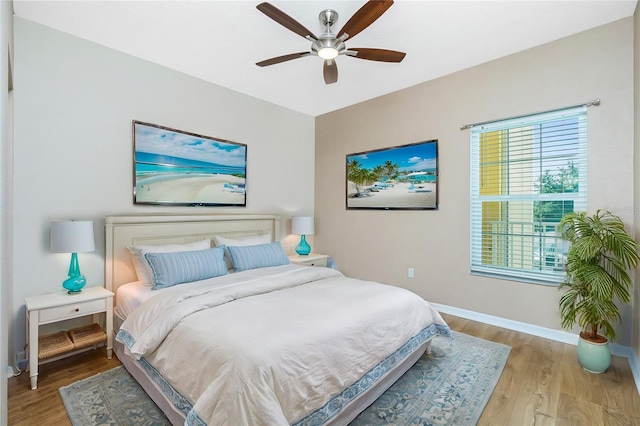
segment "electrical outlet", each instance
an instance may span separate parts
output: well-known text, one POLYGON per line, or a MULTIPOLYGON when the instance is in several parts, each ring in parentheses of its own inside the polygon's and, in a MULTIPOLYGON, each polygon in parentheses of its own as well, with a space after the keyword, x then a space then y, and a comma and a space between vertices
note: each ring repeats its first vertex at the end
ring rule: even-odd
POLYGON ((414 278, 414 268, 410 267, 411 268, 408 268, 407 274, 408 278, 414 278))

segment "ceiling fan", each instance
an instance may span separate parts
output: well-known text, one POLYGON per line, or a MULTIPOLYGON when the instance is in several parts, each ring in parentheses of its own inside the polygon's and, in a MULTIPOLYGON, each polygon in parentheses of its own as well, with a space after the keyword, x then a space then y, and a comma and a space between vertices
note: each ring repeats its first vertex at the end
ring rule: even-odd
POLYGON ((272 58, 256 63, 260 68, 307 56, 316 55, 324 60, 323 74, 325 83, 330 84, 337 82, 338 76, 338 70, 335 58, 340 55, 344 55, 362 59, 384 62, 401 62, 407 53, 392 50, 369 48, 347 48, 344 42, 348 38, 352 38, 370 25, 391 7, 393 0, 370 0, 359 9, 347 22, 337 34, 332 33, 331 26, 338 20, 338 14, 335 10, 329 9, 323 10, 319 15, 319 19, 326 31, 318 37, 294 19, 272 5, 266 2, 257 5, 257 9, 286 28, 312 42, 310 51, 289 54, 272 58))

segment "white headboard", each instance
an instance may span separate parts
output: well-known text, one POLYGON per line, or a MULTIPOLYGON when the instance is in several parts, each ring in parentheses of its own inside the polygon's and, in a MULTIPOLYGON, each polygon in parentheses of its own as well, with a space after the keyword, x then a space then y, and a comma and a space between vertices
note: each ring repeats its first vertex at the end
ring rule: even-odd
POLYGON ((140 245, 183 244, 205 239, 211 239, 216 235, 232 238, 239 238, 247 236, 270 234, 273 241, 278 240, 280 236, 280 218, 275 215, 192 215, 146 215, 124 216, 105 216, 105 240, 106 246, 105 257, 105 289, 115 292, 119 286, 137 279, 131 256, 127 246, 140 245))

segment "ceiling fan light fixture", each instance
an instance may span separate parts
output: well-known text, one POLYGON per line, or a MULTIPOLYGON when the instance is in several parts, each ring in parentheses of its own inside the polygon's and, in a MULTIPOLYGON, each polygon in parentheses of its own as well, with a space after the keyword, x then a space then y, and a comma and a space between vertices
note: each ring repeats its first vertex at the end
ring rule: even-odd
POLYGON ((325 60, 333 59, 337 57, 339 54, 339 50, 334 47, 324 47, 320 49, 319 49, 317 53, 319 57, 325 60))
POLYGON ((340 55, 345 55, 370 61, 389 62, 401 63, 406 53, 384 49, 366 48, 353 48, 349 51, 345 44, 346 39, 350 40, 356 35, 368 27, 382 15, 393 4, 395 0, 368 0, 361 8, 356 11, 337 34, 333 32, 331 28, 338 20, 338 14, 335 10, 329 9, 323 10, 319 15, 320 23, 325 27, 325 31, 318 37, 296 20, 274 6, 265 2, 261 3, 256 6, 258 10, 282 26, 311 42, 310 51, 294 53, 280 56, 257 62, 256 65, 261 67, 268 66, 311 55, 316 55, 324 60, 323 69, 323 74, 326 85, 336 83, 338 78, 338 72, 335 58, 340 55))

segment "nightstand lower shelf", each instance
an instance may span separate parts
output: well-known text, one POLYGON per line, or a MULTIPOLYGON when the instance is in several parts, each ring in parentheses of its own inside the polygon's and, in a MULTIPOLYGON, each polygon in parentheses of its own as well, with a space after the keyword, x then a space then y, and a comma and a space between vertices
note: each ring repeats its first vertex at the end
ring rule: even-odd
POLYGON ((106 332, 97 324, 95 323, 90 325, 76 328, 66 331, 62 331, 43 336, 39 336, 38 341, 38 359, 43 360, 67 353, 73 351, 107 342, 107 337, 106 332))

